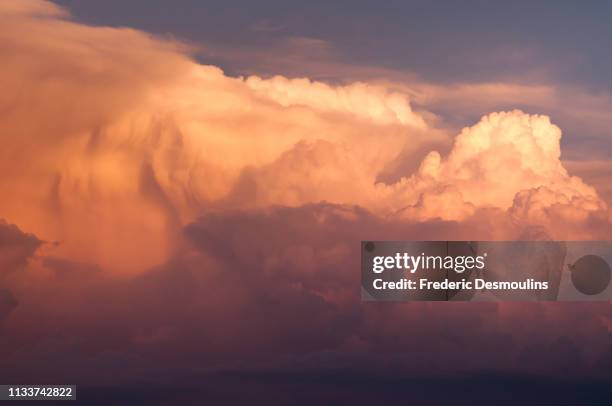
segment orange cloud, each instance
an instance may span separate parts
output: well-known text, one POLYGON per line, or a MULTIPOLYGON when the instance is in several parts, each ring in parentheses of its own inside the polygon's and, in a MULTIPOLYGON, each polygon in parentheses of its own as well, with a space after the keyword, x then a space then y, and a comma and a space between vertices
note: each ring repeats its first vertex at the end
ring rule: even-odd
POLYGON ((612 230, 612 213, 593 188, 567 171, 560 160, 560 130, 548 117, 515 111, 488 114, 453 137, 431 123, 432 113, 414 111, 408 93, 368 81, 338 86, 305 79, 227 77, 220 68, 194 63, 185 46, 135 30, 88 26, 71 21, 65 10, 41 0, 0 2, 0 87, 0 218, 0 269, 0 323, 4 353, 0 367, 8 381, 75 381, 98 385, 155 382, 169 374, 175 377, 230 368, 278 365, 283 377, 297 365, 337 365, 345 356, 351 373, 362 367, 362 376, 389 365, 401 366, 407 378, 448 369, 455 373, 488 369, 556 375, 568 368, 565 355, 577 354, 569 365, 575 376, 608 376, 609 303, 565 306, 479 303, 467 313, 461 308, 418 303, 408 312, 403 305, 362 306, 354 274, 359 267, 359 239, 432 239, 608 238, 612 230), (397 352, 419 347, 416 355, 398 363, 397 352), (450 153, 430 152, 432 144, 450 145, 450 153))
POLYGON ((7 218, 48 241, 60 241, 59 252, 101 264, 103 268, 140 270, 166 259, 181 226, 206 207, 234 198, 246 173, 260 169, 263 183, 253 204, 298 204, 323 199, 345 202, 355 199, 361 186, 369 183, 372 189, 376 174, 408 144, 418 145, 426 139, 424 120, 412 111, 407 97, 380 87, 360 84, 336 87, 306 80, 231 78, 215 67, 198 65, 189 58, 184 47, 134 30, 87 26, 70 21, 66 11, 45 1, 5 2, 1 10, 0 52, 3 62, 1 106, 5 106, 0 122, 3 147, 0 161, 1 213, 7 218), (286 161, 291 167, 279 180, 271 192, 267 193, 266 168, 283 166, 286 161), (292 194, 291 190, 316 162, 330 171, 320 171, 310 184, 292 194), (300 155, 295 163, 287 162, 288 157, 300 155), (337 165, 350 162, 352 170, 337 165))
POLYGON ((408 94, 366 82, 337 86, 305 79, 228 77, 218 67, 196 64, 182 45, 135 30, 88 26, 71 21, 67 12, 47 1, 4 2, 0 10, 0 55, 3 61, 0 128, 0 181, 2 217, 47 241, 58 241, 57 254, 122 273, 140 272, 167 259, 180 243, 182 227, 207 210, 230 208, 261 208, 275 205, 298 206, 322 201, 361 206, 378 215, 397 217, 398 221, 465 220, 482 209, 494 209, 510 219, 529 212, 521 221, 544 223, 541 209, 523 209, 527 201, 550 206, 562 203, 567 221, 582 221, 585 217, 567 211, 608 212, 592 187, 567 173, 560 161, 560 131, 546 116, 531 116, 517 111, 489 114, 457 136, 447 158, 435 151, 423 158, 419 152, 432 143, 447 142, 449 136, 426 120, 432 115, 413 111, 408 94), (422 162, 416 173, 404 172, 398 160, 422 162), (550 190, 547 199, 524 199, 529 190, 550 190), (380 173, 394 169, 393 182, 379 182, 380 173))
POLYGON ((560 202, 572 207, 571 202, 577 203, 575 209, 585 209, 585 205, 577 202, 592 201, 587 209, 607 211, 607 206, 598 196, 594 188, 585 184, 580 178, 569 175, 560 160, 560 146, 561 130, 545 116, 531 115, 516 110, 511 112, 493 113, 483 117, 480 122, 471 127, 464 128, 456 138, 448 157, 443 160, 437 151, 429 152, 422 163, 417 173, 404 181, 405 194, 419 195, 419 201, 403 211, 405 216, 423 219, 436 218, 459 220, 474 213, 477 208, 492 208, 508 210, 516 200, 532 189, 545 190, 552 192, 545 201, 539 200, 541 204, 551 205, 560 202))

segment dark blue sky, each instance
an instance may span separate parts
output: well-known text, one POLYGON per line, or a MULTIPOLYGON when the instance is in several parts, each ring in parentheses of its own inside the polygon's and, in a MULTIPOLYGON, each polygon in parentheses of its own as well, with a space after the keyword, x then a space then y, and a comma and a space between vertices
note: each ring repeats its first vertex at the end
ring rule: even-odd
MULTIPOLYGON (((342 61, 358 65, 377 66, 418 73, 421 77, 439 82, 476 81, 499 79, 524 82, 537 81, 574 83, 593 89, 612 88, 612 2, 600 1, 443 1, 270 1, 230 0, 219 1, 175 0, 56 0, 71 10, 78 20, 95 24, 133 27, 160 34, 168 34, 199 44, 213 44, 226 48, 239 47, 260 50, 277 46, 279 40, 294 37, 307 37, 328 41, 334 49, 334 56, 342 61)), ((222 66, 229 71, 240 68, 224 60, 222 66)))

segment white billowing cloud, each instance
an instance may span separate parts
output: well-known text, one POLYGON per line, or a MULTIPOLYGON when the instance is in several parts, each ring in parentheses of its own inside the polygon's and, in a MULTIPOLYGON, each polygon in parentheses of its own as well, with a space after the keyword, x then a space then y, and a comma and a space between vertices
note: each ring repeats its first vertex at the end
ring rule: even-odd
POLYGON ((558 202, 571 205, 575 203, 584 208, 584 202, 592 202, 596 206, 586 205, 590 208, 604 207, 595 190, 577 177, 568 175, 560 160, 560 146, 561 130, 551 122, 547 116, 531 115, 516 111, 493 113, 483 117, 475 126, 464 128, 456 138, 452 150, 445 159, 438 152, 432 151, 423 160, 417 173, 402 181, 400 192, 409 203, 403 215, 420 219, 437 218, 458 220, 472 213, 478 208, 494 208, 506 210, 512 207, 518 194, 524 197, 524 191, 541 188, 538 194, 545 190, 549 191, 547 199, 536 199, 532 202, 551 204, 558 202))
POLYGON ((562 236, 566 239, 591 239, 595 236, 599 238, 609 235, 611 229, 612 211, 607 204, 595 195, 569 195, 560 190, 555 190, 545 186, 522 191, 516 194, 512 207, 508 211, 513 220, 528 224, 537 224, 548 230, 554 230, 557 236, 562 236))
POLYGON ((246 84, 257 93, 276 102, 285 107, 294 106, 306 106, 322 111, 329 112, 344 113, 366 118, 382 124, 390 124, 395 123, 413 126, 417 128, 425 128, 426 124, 421 116, 413 112, 408 100, 404 94, 389 91, 383 87, 360 82, 344 86, 332 86, 321 82, 311 81, 307 78, 289 79, 281 76, 265 79, 256 76, 252 76, 246 79, 246 84))

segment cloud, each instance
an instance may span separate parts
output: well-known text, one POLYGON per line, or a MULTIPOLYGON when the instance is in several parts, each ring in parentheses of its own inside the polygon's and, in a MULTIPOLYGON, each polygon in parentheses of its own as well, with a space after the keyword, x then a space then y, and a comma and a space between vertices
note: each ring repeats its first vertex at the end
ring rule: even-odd
POLYGON ((256 76, 252 76, 246 79, 247 85, 258 93, 277 102, 284 107, 295 106, 306 106, 325 111, 352 114, 385 124, 397 123, 422 128, 426 126, 423 118, 413 112, 405 95, 398 93, 391 93, 383 88, 362 83, 356 83, 351 85, 334 87, 320 82, 312 82, 307 79, 289 79, 279 76, 265 80, 256 76))
POLYGON ((135 274, 166 261, 181 246, 181 228, 204 211, 231 208, 254 209, 277 205, 296 207, 323 201, 343 205, 359 205, 375 214, 411 221, 449 220, 465 222, 486 210, 486 218, 498 218, 500 236, 514 233, 512 221, 555 228, 560 215, 586 238, 598 235, 608 226, 593 227, 595 218, 609 219, 609 210, 589 185, 567 173, 560 160, 560 129, 545 116, 529 115, 518 111, 491 113, 453 138, 431 120, 432 114, 414 112, 407 92, 367 82, 333 85, 304 78, 262 77, 232 78, 218 68, 194 63, 183 45, 131 29, 88 26, 71 21, 67 12, 50 3, 32 1, 16 7, 4 5, 0 15, 5 22, 0 38, 3 63, 1 106, 5 106, 0 123, 3 146, 0 173, 3 196, 0 206, 4 217, 48 241, 59 241, 50 256, 95 266, 116 274, 135 274), (433 145, 451 145, 447 156, 435 151, 422 158, 422 153, 433 145))
POLYGON ((585 218, 577 212, 601 212, 607 218, 608 205, 599 198, 594 188, 586 184, 578 177, 570 176, 560 161, 560 148, 561 130, 550 122, 548 116, 530 115, 516 110, 509 112, 492 113, 482 118, 476 125, 464 128, 455 139, 450 153, 443 159, 437 151, 430 152, 423 160, 417 173, 404 181, 402 188, 414 196, 418 196, 418 201, 405 209, 402 215, 413 218, 426 219, 436 217, 452 220, 460 220, 473 214, 477 208, 513 209, 513 214, 519 215, 518 206, 523 206, 523 219, 531 220, 536 204, 540 209, 557 204, 565 205, 566 221, 575 222, 585 218), (527 195, 540 197, 539 199, 528 199, 527 195))
POLYGON ((20 16, 25 15, 29 16, 48 17, 65 17, 69 15, 68 11, 63 8, 58 6, 53 3, 47 1, 31 0, 24 0, 20 1, 11 1, 3 2, 0 6, 0 13, 4 15, 20 16))
MULTIPOLYGON (((462 221, 480 209, 508 210, 519 192, 544 186, 570 200, 575 196, 597 200, 594 190, 575 177, 568 176, 560 161, 560 130, 544 116, 531 116, 520 112, 492 113, 457 136, 446 159, 436 152, 429 153, 415 173, 406 172, 406 163, 424 159, 419 155, 427 145, 448 142, 449 135, 412 109, 407 93, 365 82, 337 86, 304 79, 247 77, 233 79, 214 66, 199 65, 189 58, 186 47, 133 30, 86 26, 68 20, 64 11, 42 14, 27 8, 16 15, 12 14, 1 36, 4 64, 2 105, 10 106, 0 122, 5 137, 1 173, 6 198, 0 205, 6 217, 47 240, 60 242, 57 255, 70 257, 77 262, 94 263, 117 272, 139 272, 168 258, 177 244, 181 227, 207 208, 235 207, 259 208, 277 204, 293 206, 324 201, 340 204, 357 204, 380 215, 393 215, 400 210, 403 217, 424 221, 437 217, 462 221)), ((31 2, 46 10, 54 8, 48 2, 31 2)))
POLYGON ((42 241, 32 234, 22 232, 18 227, 5 221, 0 218, 0 277, 3 277, 10 273, 24 268, 29 260, 43 243, 42 241))
POLYGON ((34 257, 35 253, 41 246, 44 243, 34 235, 22 232, 19 228, 0 219, 0 334, 2 331, 2 323, 7 316, 17 307, 18 303, 12 291, 6 287, 15 277, 19 278, 19 273, 24 271, 30 260, 34 257))
MULTIPOLYGON (((264 204, 301 204, 324 199, 346 204, 357 198, 359 188, 366 185, 373 191, 377 174, 400 153, 444 136, 434 130, 427 134, 424 119, 412 111, 406 95, 365 83, 335 86, 303 79, 228 78, 218 67, 200 65, 192 61, 183 45, 130 29, 87 26, 70 21, 66 12, 47 2, 38 1, 17 8, 4 5, 0 12, 3 24, 0 40, 3 64, 1 105, 4 113, 0 122, 3 147, 0 163, 3 197, 0 208, 5 217, 49 241, 59 241, 57 256, 68 256, 78 262, 95 263, 114 272, 139 272, 169 257, 181 225, 205 208, 239 200, 240 182, 257 172, 258 196, 253 206, 264 204), (288 197, 287 193, 304 173, 315 169, 314 165, 328 168, 288 197), (273 169, 289 169, 286 177, 270 174, 273 169), (338 163, 352 165, 344 170, 338 163)), ((370 204, 376 198, 372 194, 355 202, 370 204)))
POLYGON ((161 382, 170 374, 190 377, 227 370, 320 371, 339 362, 347 369, 380 370, 393 364, 405 376, 446 371, 452 376, 488 369, 549 375, 558 374, 550 359, 568 354, 577 377, 605 377, 608 355, 609 304, 486 304, 446 307, 426 303, 373 306, 361 304, 357 279, 360 239, 516 239, 542 232, 548 237, 602 238, 611 235, 610 210, 590 185, 568 173, 560 160, 561 130, 545 116, 513 111, 487 114, 454 137, 428 112, 414 110, 408 91, 365 81, 335 85, 305 78, 230 77, 217 67, 194 63, 185 46, 135 30, 88 26, 73 21, 65 11, 45 1, 7 2, 0 5, 0 56, 4 64, 0 79, 0 213, 19 228, 0 222, 0 263, 5 280, 0 295, 0 315, 4 315, 2 345, 9 356, 0 358, 0 370, 13 381, 27 381, 35 370, 40 382, 61 377, 110 385, 146 381, 161 382), (47 368, 62 363, 62 371, 47 368))
POLYGON ((18 304, 16 300, 10 290, 4 289, 0 289, 0 333, 2 330, 2 323, 4 320, 18 304))
POLYGON ((612 185, 609 181, 609 174, 612 173, 612 161, 586 159, 578 161, 574 160, 565 160, 563 163, 570 173, 572 173, 584 179, 588 179, 589 183, 593 185, 604 201, 608 202, 612 202, 612 185))
MULTIPOLYGON (((334 369, 343 377, 348 370, 361 371, 366 377, 389 369, 404 377, 466 377, 486 369, 513 374, 536 374, 559 379, 565 376, 557 360, 567 360, 573 371, 571 381, 606 378, 605 366, 609 309, 608 303, 457 303, 452 306, 442 303, 362 303, 356 270, 359 266, 359 240, 367 236, 399 239, 406 235, 420 235, 424 240, 445 234, 449 239, 465 238, 466 225, 453 222, 398 222, 375 215, 357 207, 315 203, 294 208, 277 207, 255 210, 230 210, 206 214, 184 228, 185 242, 180 252, 168 262, 134 278, 110 278, 103 272, 79 271, 75 265, 41 260, 37 273, 44 274, 48 266, 52 272, 35 283, 23 275, 29 286, 16 282, 15 295, 19 303, 5 323, 3 347, 8 357, 0 358, 0 378, 25 379, 35 371, 37 379, 77 379, 77 383, 118 386, 141 382, 160 383, 175 375, 187 380, 228 371, 239 373, 313 373, 334 369), (86 273, 82 278, 56 274, 56 267, 86 273), (63 359, 63 369, 48 367, 63 359)), ((485 224, 480 232, 492 232, 485 224)))

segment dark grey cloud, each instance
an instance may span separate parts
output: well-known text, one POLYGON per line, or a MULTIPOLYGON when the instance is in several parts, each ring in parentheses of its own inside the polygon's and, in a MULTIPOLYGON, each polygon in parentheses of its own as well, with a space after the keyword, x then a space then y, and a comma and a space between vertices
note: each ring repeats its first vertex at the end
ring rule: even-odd
MULTIPOLYGON (((17 305, 18 303, 13 295, 10 290, 6 289, 0 289, 0 323, 4 320, 17 305)), ((1 324, 0 325, 0 333, 1 331, 1 324)))
POLYGON ((209 212, 184 228, 185 244, 171 261, 132 279, 116 279, 90 266, 47 257, 40 264, 56 274, 43 285, 19 291, 19 302, 0 337, 5 356, 0 359, 1 381, 74 382, 82 386, 81 399, 122 404, 165 404, 179 401, 190 405, 198 395, 211 402, 239 403, 255 396, 271 396, 269 404, 331 401, 360 403, 378 398, 390 402, 406 388, 420 401, 443 402, 452 398, 447 392, 425 395, 442 383, 459 391, 462 387, 481 388, 465 398, 476 401, 501 392, 504 384, 523 391, 527 403, 533 399, 576 399, 584 390, 587 395, 610 396, 601 382, 608 380, 611 360, 606 321, 611 317, 608 303, 364 303, 360 301, 359 241, 365 239, 449 236, 461 238, 466 228, 452 222, 400 223, 378 218, 360 208, 321 203, 294 208, 274 207, 263 210, 209 212), (67 277, 61 272, 75 273, 88 277, 67 277), (536 387, 546 387, 546 394, 536 392, 536 387))
POLYGON ((8 223, 4 220, 0 218, 0 335, 2 334, 3 322, 18 305, 18 301, 13 292, 5 286, 5 282, 6 278, 16 271, 22 270, 28 261, 43 242, 34 235, 22 232, 17 226, 8 223))
POLYGON ((10 224, 0 218, 0 277, 8 273, 22 268, 41 245, 43 242, 35 236, 31 234, 22 232, 16 225, 10 224))

